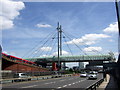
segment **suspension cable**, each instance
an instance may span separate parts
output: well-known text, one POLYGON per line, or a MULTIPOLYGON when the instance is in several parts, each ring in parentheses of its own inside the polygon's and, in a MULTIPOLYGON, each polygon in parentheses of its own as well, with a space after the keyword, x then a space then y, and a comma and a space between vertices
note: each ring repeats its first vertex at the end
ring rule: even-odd
MULTIPOLYGON (((39 44, 43 42, 44 42, 45 39, 42 39, 40 42, 36 43, 36 44, 32 49, 28 50, 29 51, 25 53, 22 57, 23 59, 27 54, 28 56, 28 58, 32 53, 33 51, 34 53, 34 49, 36 49, 39 44), (31 54, 30 53, 31 51, 31 54), (29 54, 30 54, 30 55, 29 56, 29 54)), ((49 37, 51 34, 50 32, 45 38, 49 37)), ((52 33, 54 32, 53 30, 52 33)))
MULTIPOLYGON (((56 32, 55 34, 52 38, 52 42, 51 40, 50 43, 51 45, 48 45, 52 47, 52 50, 54 46, 53 45, 54 45, 54 41, 55 37, 57 34, 56 32)), ((52 51, 51 49, 50 51, 46 52, 45 56, 46 55, 45 57, 47 57, 48 53, 52 51)))
MULTIPOLYGON (((53 33, 50 37, 50 38, 47 39, 39 48, 42 47, 50 40, 53 35, 54 37, 53 33)), ((40 55, 44 52, 42 50, 40 55)), ((40 50, 38 49, 37 52, 40 52, 40 50)), ((35 57, 37 55, 32 56, 35 57)))
MULTIPOLYGON (((89 57, 88 58, 91 58, 89 59, 92 60, 91 57, 88 56, 89 55, 83 51, 75 42, 73 42, 79 49, 80 50, 86 55, 89 57)), ((63 32, 65 36, 66 35, 71 41, 72 39, 70 37, 65 34, 65 32, 63 32)))
MULTIPOLYGON (((102 53, 96 50, 91 50, 94 52, 96 52, 102 55, 104 55, 102 53)), ((89 46, 85 44, 87 43, 82 42, 84 47, 88 47, 89 46)), ((74 36, 72 37, 78 38, 76 37, 71 34, 67 32, 69 35, 70 36, 74 36)))

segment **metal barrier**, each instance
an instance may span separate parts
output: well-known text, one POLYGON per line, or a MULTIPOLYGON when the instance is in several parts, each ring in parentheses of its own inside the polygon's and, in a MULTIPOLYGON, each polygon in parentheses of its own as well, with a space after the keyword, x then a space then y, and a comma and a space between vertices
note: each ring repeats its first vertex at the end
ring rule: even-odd
MULTIPOLYGON (((27 75, 32 77, 33 76, 43 76, 54 75, 55 73, 54 71, 49 71, 47 72, 21 72, 22 73, 26 73, 27 75)), ((1 72, 0 72, 2 76, 2 79, 5 79, 14 78, 14 74, 19 73, 21 73, 19 72, 7 71, 3 71, 1 72)), ((66 74, 68 73, 66 72, 57 72, 57 73, 66 74)))
POLYGON ((104 80, 105 79, 100 79, 100 80, 94 83, 90 86, 85 89, 88 90, 96 90, 96 88, 100 86, 100 85, 104 80))
POLYGON ((72 74, 69 74, 65 75, 55 75, 45 76, 41 76, 35 77, 37 76, 25 78, 16 78, 6 79, 2 79, 0 80, 0 84, 14 83, 16 82, 29 81, 38 80, 45 79, 56 78, 63 77, 67 77, 72 76, 72 74))

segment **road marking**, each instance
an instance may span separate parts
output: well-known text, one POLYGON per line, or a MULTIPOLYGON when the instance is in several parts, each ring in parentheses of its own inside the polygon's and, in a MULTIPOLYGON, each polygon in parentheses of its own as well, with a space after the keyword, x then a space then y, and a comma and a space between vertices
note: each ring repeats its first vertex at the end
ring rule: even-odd
POLYGON ((34 85, 30 86, 22 87, 23 88, 28 88, 37 86, 38 85, 34 85))
POLYGON ((71 83, 74 84, 76 83, 71 83))
POLYGON ((58 89, 63 87, 57 87, 58 89))
POLYGON ((64 87, 68 86, 66 85, 62 86, 64 87))
POLYGON ((68 84, 69 87, 71 84, 68 84))

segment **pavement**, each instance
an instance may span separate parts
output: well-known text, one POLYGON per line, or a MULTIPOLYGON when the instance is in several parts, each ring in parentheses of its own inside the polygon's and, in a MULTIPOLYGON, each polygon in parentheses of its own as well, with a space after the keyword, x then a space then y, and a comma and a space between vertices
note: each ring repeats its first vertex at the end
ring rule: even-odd
POLYGON ((106 77, 102 83, 97 89, 98 90, 119 90, 117 85, 116 84, 116 83, 112 75, 108 74, 107 73, 106 77))

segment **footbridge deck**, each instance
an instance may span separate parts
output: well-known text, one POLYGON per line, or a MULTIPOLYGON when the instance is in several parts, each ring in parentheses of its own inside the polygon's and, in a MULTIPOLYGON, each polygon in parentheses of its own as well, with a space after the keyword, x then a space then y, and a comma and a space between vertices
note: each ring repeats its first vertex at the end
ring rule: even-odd
MULTIPOLYGON (((110 61, 114 59, 114 57, 110 55, 79 55, 77 56, 60 56, 60 62, 83 62, 96 61, 110 61)), ((30 58, 26 58, 27 60, 34 61, 34 62, 37 61, 50 62, 58 62, 58 57, 56 56, 46 56, 48 57, 44 57, 30 58)))

